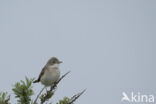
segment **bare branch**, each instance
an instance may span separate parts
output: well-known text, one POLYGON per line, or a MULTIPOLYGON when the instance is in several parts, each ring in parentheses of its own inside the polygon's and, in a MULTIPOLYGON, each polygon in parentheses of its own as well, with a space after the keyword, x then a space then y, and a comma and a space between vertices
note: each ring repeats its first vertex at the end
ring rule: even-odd
POLYGON ((44 86, 39 93, 36 98, 33 104, 37 104, 36 103, 39 97, 43 91, 46 87, 44 86))
POLYGON ((73 102, 75 102, 86 90, 87 89, 84 90, 81 92, 73 96, 70 100, 69 104, 73 104, 73 102))
POLYGON ((57 86, 57 85, 66 75, 70 73, 70 71, 69 71, 63 75, 57 82, 55 82, 53 86, 52 85, 50 91, 54 90, 57 86))

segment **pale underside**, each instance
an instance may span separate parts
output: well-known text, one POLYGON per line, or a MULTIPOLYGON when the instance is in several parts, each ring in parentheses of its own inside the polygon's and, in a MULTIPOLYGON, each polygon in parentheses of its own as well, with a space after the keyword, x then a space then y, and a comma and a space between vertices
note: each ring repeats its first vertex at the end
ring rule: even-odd
POLYGON ((41 76, 41 80, 40 80, 43 85, 48 86, 53 86, 51 85, 55 83, 54 82, 58 81, 60 77, 60 72, 58 67, 54 66, 51 66, 47 67, 47 71, 46 69, 45 71, 42 77, 41 76))

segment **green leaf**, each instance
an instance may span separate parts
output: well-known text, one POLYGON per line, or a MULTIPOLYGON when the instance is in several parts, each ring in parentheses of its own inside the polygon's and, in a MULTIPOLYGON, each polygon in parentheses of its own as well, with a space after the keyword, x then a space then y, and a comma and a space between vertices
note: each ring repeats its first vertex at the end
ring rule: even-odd
POLYGON ((7 94, 7 92, 2 92, 4 93, 0 93, 0 104, 10 104, 9 102, 10 98, 10 95, 7 94))
POLYGON ((65 96, 63 100, 59 100, 59 102, 55 104, 69 104, 70 100, 70 98, 66 97, 65 96))
POLYGON ((14 93, 16 98, 18 98, 17 102, 18 100, 18 104, 30 104, 31 100, 31 97, 34 93, 32 89, 32 86, 31 85, 33 81, 33 79, 29 79, 26 77, 25 76, 25 81, 21 80, 20 82, 15 83, 14 88, 12 89, 14 93))

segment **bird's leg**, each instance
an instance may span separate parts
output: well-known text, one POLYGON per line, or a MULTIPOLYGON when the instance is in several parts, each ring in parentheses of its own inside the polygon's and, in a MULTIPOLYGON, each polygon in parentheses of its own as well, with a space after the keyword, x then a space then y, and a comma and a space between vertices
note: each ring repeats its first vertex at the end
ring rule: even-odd
POLYGON ((57 86, 57 81, 53 83, 52 84, 50 90, 50 91, 54 90, 57 86))
POLYGON ((53 85, 57 87, 57 82, 56 80, 53 84, 53 85))
POLYGON ((57 86, 57 81, 55 81, 52 85, 53 88, 55 89, 57 86))

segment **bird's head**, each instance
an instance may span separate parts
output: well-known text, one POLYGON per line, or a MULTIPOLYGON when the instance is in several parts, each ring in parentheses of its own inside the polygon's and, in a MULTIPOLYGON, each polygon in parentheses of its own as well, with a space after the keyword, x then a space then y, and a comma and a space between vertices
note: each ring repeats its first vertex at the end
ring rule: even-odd
POLYGON ((48 60, 47 65, 51 65, 60 64, 63 62, 61 61, 60 61, 55 57, 53 57, 48 60))

